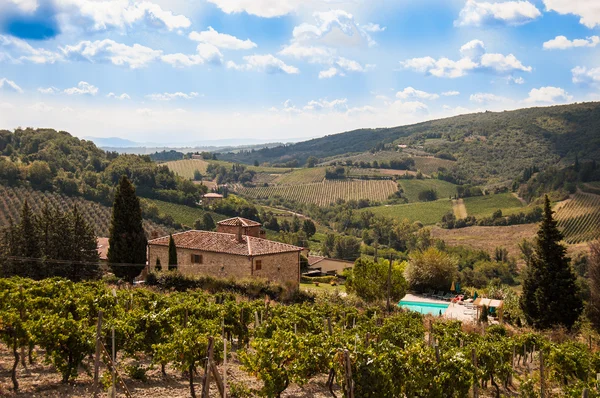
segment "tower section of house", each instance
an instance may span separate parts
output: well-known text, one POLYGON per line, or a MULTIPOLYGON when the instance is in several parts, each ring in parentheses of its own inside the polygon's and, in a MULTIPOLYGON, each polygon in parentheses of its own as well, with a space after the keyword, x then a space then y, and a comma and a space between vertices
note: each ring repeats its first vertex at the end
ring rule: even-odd
POLYGON ((259 238, 264 237, 265 233, 261 228, 261 224, 255 221, 240 217, 236 217, 224 220, 217 223, 217 232, 235 234, 241 229, 243 235, 259 238))
MULTIPOLYGON (((177 253, 177 270, 186 276, 205 275, 210 275, 221 278, 260 278, 279 283, 290 288, 298 288, 300 279, 300 254, 302 248, 295 246, 243 234, 243 226, 239 225, 234 233, 199 231, 195 230, 178 233, 173 235, 177 253)), ((159 258, 160 264, 158 271, 164 271, 168 269, 168 251, 169 237, 165 236, 148 242, 148 266, 153 269, 159 258)))

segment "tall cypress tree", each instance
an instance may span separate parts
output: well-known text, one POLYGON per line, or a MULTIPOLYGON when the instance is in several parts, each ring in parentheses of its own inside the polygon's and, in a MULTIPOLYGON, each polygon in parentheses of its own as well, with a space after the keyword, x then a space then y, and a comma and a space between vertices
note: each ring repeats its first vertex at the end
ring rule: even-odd
POLYGON ((169 240, 168 253, 169 257, 168 262, 168 268, 169 270, 176 269, 178 264, 177 253, 175 243, 172 235, 170 235, 169 240))
POLYGON ((122 176, 115 194, 109 238, 108 260, 111 265, 111 269, 116 276, 132 281, 135 277, 139 275, 145 266, 146 262, 147 239, 143 228, 142 215, 139 199, 136 195, 134 187, 126 176, 122 176), (140 264, 136 267, 132 264, 140 264))
POLYGON ((549 198, 545 196, 544 216, 537 234, 535 246, 535 252, 527 269, 525 278, 523 282, 523 292, 520 299, 520 304, 528 322, 536 328, 543 329, 559 325, 565 326, 569 328, 575 323, 581 313, 583 306, 576 283, 576 276, 570 266, 570 260, 566 255, 566 248, 559 243, 563 238, 561 233, 558 229, 556 220, 554 220, 549 198))
MULTIPOLYGON (((36 216, 31 209, 26 198, 22 207, 20 223, 17 228, 17 235, 18 249, 15 250, 15 255, 26 258, 39 259, 42 257, 42 250, 40 239, 40 235, 36 216)), ((30 261, 25 260, 20 262, 24 267, 20 272, 21 275, 30 277, 35 279, 44 278, 45 276, 44 268, 40 262, 32 260, 30 261)))

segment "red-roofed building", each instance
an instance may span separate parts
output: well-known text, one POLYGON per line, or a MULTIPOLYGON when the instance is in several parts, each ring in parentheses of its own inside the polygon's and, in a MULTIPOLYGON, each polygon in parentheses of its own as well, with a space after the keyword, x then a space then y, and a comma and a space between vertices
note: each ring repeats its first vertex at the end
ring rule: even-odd
POLYGON ((224 220, 217 223, 217 232, 228 233, 233 234, 237 234, 239 228, 242 227, 242 235, 245 235, 259 238, 264 237, 265 233, 261 228, 261 224, 255 221, 240 217, 236 217, 224 220))
MULTIPOLYGON (((240 219, 225 220, 223 227, 235 227, 235 233, 200 231, 195 230, 174 234, 173 238, 177 249, 178 271, 185 275, 195 275, 204 274, 227 278, 246 278, 251 277, 267 279, 285 285, 297 287, 300 280, 300 254, 302 248, 249 235, 244 234, 245 228, 260 228, 260 224, 250 220, 240 219)), ((148 264, 151 269, 166 270, 168 266, 168 252, 169 236, 148 241, 148 264)))

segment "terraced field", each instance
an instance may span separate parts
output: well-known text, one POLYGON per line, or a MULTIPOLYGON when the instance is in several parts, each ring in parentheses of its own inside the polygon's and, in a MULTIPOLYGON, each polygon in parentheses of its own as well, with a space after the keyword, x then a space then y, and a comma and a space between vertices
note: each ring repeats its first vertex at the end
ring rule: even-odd
POLYGON ((600 196, 586 193, 577 193, 557 209, 555 216, 558 222, 558 226, 563 232, 565 241, 570 244, 576 244, 591 241, 600 237, 600 196))
POLYGON ((455 195, 457 193, 456 189, 456 185, 442 180, 432 179, 427 179, 421 180, 414 179, 410 180, 399 180, 399 183, 404 190, 404 195, 408 198, 409 202, 419 202, 418 196, 420 192, 431 189, 435 189, 438 195, 438 199, 448 198, 455 195))
POLYGON ((465 198, 464 202, 469 216, 474 216, 477 218, 490 217, 493 213, 499 209, 502 209, 503 215, 507 215, 520 212, 525 210, 521 201, 510 193, 499 194, 482 196, 465 198))
MULTIPOLYGON (((93 226, 97 236, 108 236, 111 218, 112 209, 94 202, 86 200, 82 198, 71 197, 55 193, 37 191, 20 187, 6 187, 0 185, 0 227, 7 226, 11 217, 16 223, 19 219, 22 206, 26 199, 34 212, 39 212, 46 203, 64 212, 70 211, 75 204, 84 216, 87 222, 93 226)), ((173 229, 149 220, 144 220, 144 228, 149 237, 156 236, 163 236, 173 231, 173 229)))
POLYGON ((373 201, 384 201, 392 194, 397 191, 397 185, 393 181, 385 180, 381 181, 377 180, 346 180, 342 181, 325 181, 317 183, 297 185, 248 188, 240 186, 236 186, 236 190, 240 195, 255 199, 265 199, 277 197, 302 203, 312 203, 321 206, 327 206, 338 199, 349 200, 369 199, 373 201))
POLYGON ((394 218, 400 220, 407 219, 412 222, 418 221, 425 225, 433 225, 440 221, 443 215, 449 212, 452 212, 452 202, 448 199, 437 200, 439 201, 428 202, 410 203, 408 204, 372 207, 361 210, 364 211, 370 211, 376 214, 394 218))

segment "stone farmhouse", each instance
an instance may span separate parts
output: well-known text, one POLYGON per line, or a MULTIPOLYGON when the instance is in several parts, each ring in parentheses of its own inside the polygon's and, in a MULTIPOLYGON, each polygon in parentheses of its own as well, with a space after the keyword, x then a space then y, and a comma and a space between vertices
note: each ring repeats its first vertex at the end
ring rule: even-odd
MULTIPOLYGON (((298 288, 300 280, 300 254, 303 248, 261 238, 265 234, 261 229, 261 224, 247 219, 237 217, 222 221, 217 224, 217 232, 202 231, 194 230, 174 234, 173 237, 177 251, 178 269, 182 274, 190 276, 197 275, 210 275, 223 278, 263 278, 291 287, 298 288)), ((168 252, 169 236, 148 241, 148 267, 153 268, 159 258, 162 271, 168 268, 168 252)))
POLYGON ((330 258, 323 257, 319 256, 311 256, 307 256, 309 266, 307 267, 311 271, 319 271, 323 274, 332 275, 341 275, 345 269, 352 269, 354 266, 354 262, 330 258))

